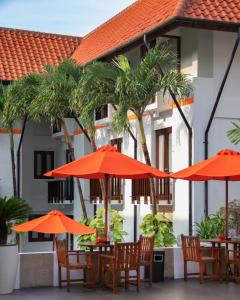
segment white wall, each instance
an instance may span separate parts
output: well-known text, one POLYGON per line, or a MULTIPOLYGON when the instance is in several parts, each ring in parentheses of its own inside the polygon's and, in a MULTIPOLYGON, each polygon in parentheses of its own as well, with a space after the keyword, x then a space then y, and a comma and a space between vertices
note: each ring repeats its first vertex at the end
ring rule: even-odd
MULTIPOLYGON (((236 38, 236 33, 212 32, 202 30, 199 39, 199 45, 198 50, 199 54, 198 71, 198 77, 194 79, 195 92, 194 115, 193 119, 194 131, 194 163, 204 159, 204 133, 221 83, 229 61, 230 57, 236 38), (212 57, 212 62, 208 59, 212 57), (204 63, 205 59, 208 63, 204 63)), ((239 108, 239 99, 238 84, 240 61, 240 50, 238 49, 237 53, 215 115, 209 135, 209 156, 215 155, 219 150, 227 148, 239 150, 239 146, 235 146, 231 144, 227 136, 227 131, 232 128, 231 122, 240 117, 239 108)), ((224 189, 224 183, 220 182, 209 182, 209 214, 216 213, 218 209, 224 205, 225 196, 224 189)), ((204 183, 194 183, 194 209, 195 221, 199 221, 203 215, 204 201, 204 183)), ((240 183, 230 183, 230 200, 239 199, 240 195, 239 191, 240 183)))
MULTIPOLYGON (((73 214, 73 205, 69 204, 48 204, 48 188, 47 181, 52 179, 34 179, 34 150, 50 151, 54 151, 55 163, 55 167, 65 164, 65 154, 66 146, 64 142, 61 138, 55 139, 52 137, 52 133, 49 124, 43 121, 40 123, 35 123, 28 121, 26 128, 25 135, 23 140, 21 170, 22 176, 22 197, 31 205, 33 214, 45 214, 52 210, 60 210, 66 214, 71 215, 73 214)), ((28 242, 28 235, 26 234, 21 237, 21 250, 25 252, 52 251, 52 242, 28 242)))

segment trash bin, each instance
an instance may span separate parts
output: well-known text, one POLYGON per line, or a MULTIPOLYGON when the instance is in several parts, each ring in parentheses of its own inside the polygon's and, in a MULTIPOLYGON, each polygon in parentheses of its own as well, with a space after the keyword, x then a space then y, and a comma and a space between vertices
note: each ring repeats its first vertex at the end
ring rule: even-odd
MULTIPOLYGON (((153 259, 152 278, 153 282, 159 282, 164 281, 164 270, 165 252, 163 251, 154 251, 153 255, 153 259)), ((149 278, 149 268, 147 267, 145 267, 145 278, 149 278)))

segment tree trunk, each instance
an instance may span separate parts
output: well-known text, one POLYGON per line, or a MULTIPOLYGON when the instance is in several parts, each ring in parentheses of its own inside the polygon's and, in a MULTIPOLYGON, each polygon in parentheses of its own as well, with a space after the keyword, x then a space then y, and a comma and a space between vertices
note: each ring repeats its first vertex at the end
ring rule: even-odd
MULTIPOLYGON (((147 165, 151 166, 151 162, 149 153, 148 148, 146 142, 146 137, 143 124, 142 116, 137 116, 138 121, 139 125, 140 142, 141 144, 145 160, 147 165)), ((150 187, 150 193, 152 201, 152 213, 155 215, 157 213, 156 196, 156 192, 155 190, 154 179, 152 178, 149 179, 150 187)))
MULTIPOLYGON (((64 120, 65 119, 61 120, 61 124, 63 129, 64 134, 64 138, 70 152, 71 158, 73 162, 75 159, 74 150, 72 144, 71 139, 69 135, 67 127, 64 120)), ((81 186, 80 181, 77 177, 76 180, 79 196, 82 209, 83 213, 83 217, 86 219, 88 218, 85 204, 83 195, 81 186)))
POLYGON ((11 158, 12 174, 13 191, 13 195, 16 197, 17 196, 17 192, 16 175, 16 167, 15 162, 14 145, 14 137, 12 128, 11 127, 9 135, 10 141, 10 150, 11 158))
MULTIPOLYGON (((96 152, 97 149, 95 141, 95 132, 90 134, 90 139, 93 151, 94 152, 96 152)), ((101 190, 102 198, 104 201, 105 195, 105 186, 104 181, 103 179, 99 179, 100 188, 101 190)))

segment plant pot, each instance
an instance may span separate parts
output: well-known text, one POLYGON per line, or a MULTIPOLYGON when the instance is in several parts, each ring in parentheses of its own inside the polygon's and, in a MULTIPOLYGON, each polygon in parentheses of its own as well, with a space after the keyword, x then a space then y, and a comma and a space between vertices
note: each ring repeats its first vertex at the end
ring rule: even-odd
POLYGON ((97 243, 102 244, 106 243, 107 241, 107 237, 98 237, 97 239, 97 243))
POLYGON ((18 266, 19 258, 18 250, 18 246, 16 245, 8 244, 10 245, 0 245, 0 294, 7 294, 12 293, 14 286, 15 283, 18 266))
POLYGON ((219 234, 218 237, 220 240, 224 240, 226 238, 225 234, 219 234))

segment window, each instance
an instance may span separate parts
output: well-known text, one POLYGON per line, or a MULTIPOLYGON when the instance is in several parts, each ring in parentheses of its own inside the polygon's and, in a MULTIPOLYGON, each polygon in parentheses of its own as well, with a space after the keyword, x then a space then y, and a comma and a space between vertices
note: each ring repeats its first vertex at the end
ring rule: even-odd
MULTIPOLYGON (((172 128, 164 128, 166 129, 157 130, 156 133, 156 166, 157 168, 166 172, 171 172, 172 168, 172 128)), ((169 203, 172 198, 172 185, 170 179, 159 179, 161 180, 157 180, 156 189, 156 193, 158 200, 167 200, 169 201, 169 203)))
POLYGON ((52 128, 52 132, 53 134, 61 132, 62 128, 61 123, 61 121, 57 121, 56 124, 55 122, 52 128))
POLYGON ((54 151, 34 151, 34 178, 37 179, 46 179, 46 178, 43 174, 53 169, 54 169, 54 151))
MULTIPOLYGON (((166 172, 171 171, 172 167, 172 128, 167 128, 166 129, 156 130, 156 149, 155 151, 156 155, 156 167, 166 172)), ((148 204, 148 200, 150 199, 150 186, 149 179, 136 179, 132 181, 132 197, 133 203, 140 203, 141 196, 144 200, 144 204, 148 204)), ((170 202, 172 199, 172 180, 168 179, 156 179, 156 194, 157 202, 164 200, 170 202)))
POLYGON ((97 110, 96 108, 95 115, 95 120, 97 121, 108 117, 108 105, 107 104, 100 107, 97 110))
MULTIPOLYGON (((31 242, 46 242, 53 241, 53 235, 51 234, 42 233, 34 232, 29 232, 28 235, 28 241, 31 242)), ((29 221, 34 219, 37 218, 41 217, 43 215, 32 215, 30 216, 29 217, 29 221)))

